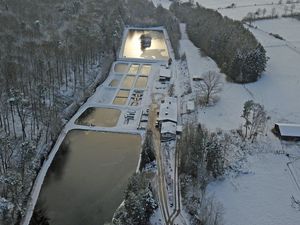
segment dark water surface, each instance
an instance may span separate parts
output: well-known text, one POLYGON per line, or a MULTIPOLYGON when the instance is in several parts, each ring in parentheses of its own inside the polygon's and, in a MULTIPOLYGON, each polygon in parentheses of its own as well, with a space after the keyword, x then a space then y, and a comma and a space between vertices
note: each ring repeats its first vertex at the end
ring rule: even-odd
POLYGON ((124 191, 129 177, 133 174, 137 166, 141 141, 140 136, 136 135, 73 130, 69 132, 58 152, 48 172, 39 197, 39 202, 43 204, 46 212, 46 216, 50 219, 50 225, 101 225, 108 221, 110 221, 116 208, 118 207, 122 200, 124 191))

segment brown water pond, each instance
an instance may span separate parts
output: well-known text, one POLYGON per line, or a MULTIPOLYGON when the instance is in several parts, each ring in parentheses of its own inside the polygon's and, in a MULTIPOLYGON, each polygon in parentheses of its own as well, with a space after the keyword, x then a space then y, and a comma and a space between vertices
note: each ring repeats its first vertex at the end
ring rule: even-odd
POLYGON ((121 111, 117 109, 105 108, 95 108, 91 107, 91 108, 86 109, 75 122, 77 124, 81 125, 107 127, 115 127, 119 119, 121 112, 121 111))
POLYGON ((135 88, 146 88, 147 84, 148 78, 144 76, 140 76, 140 78, 139 76, 135 84, 135 88))
POLYGON ((134 81, 136 77, 132 75, 127 75, 123 81, 122 84, 122 88, 126 88, 128 89, 132 88, 134 81))
POLYGON ((127 73, 128 69, 128 64, 124 63, 117 63, 116 65, 115 63, 114 70, 116 73, 120 73, 124 74, 122 73, 127 73))
POLYGON ((151 65, 142 65, 141 67, 140 74, 142 75, 149 76, 151 69, 151 65))
POLYGON ((139 69, 139 65, 137 64, 132 64, 129 69, 128 74, 131 74, 136 75, 137 74, 139 69))
POLYGON ((141 140, 139 135, 135 135, 74 130, 69 132, 58 152, 48 172, 39 197, 38 205, 42 205, 44 210, 43 214, 50 219, 49 225, 102 225, 106 222, 111 220, 114 212, 122 201, 124 192, 128 179, 135 171, 138 161, 141 140))

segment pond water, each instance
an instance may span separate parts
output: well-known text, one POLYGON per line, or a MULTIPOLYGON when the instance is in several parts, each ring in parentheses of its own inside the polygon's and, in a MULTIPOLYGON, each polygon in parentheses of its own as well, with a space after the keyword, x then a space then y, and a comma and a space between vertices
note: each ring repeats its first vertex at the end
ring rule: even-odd
POLYGON ((114 70, 116 73, 120 73, 124 74, 122 73, 127 73, 128 68, 127 70, 128 64, 124 63, 117 63, 116 65, 115 63, 114 70))
POLYGON ((113 102, 113 104, 120 105, 125 105, 127 101, 130 91, 128 90, 121 90, 123 89, 119 90, 119 91, 113 102))
POLYGON ((135 88, 146 88, 147 84, 148 78, 144 76, 139 76, 135 84, 135 88))
POLYGON ((110 82, 109 86, 112 87, 117 87, 119 83, 120 80, 114 79, 110 82))
POLYGON ((136 75, 137 74, 139 69, 139 65, 138 64, 135 64, 131 65, 129 69, 128 74, 131 74, 136 75))
POLYGON ((105 108, 95 108, 91 107, 91 108, 86 109, 75 122, 77 124, 90 126, 90 125, 94 126, 107 127, 115 127, 119 119, 121 112, 121 111, 117 109, 105 108))
POLYGON ((137 58, 148 59, 163 60, 167 60, 169 59, 169 55, 163 31, 145 30, 146 31, 140 30, 129 30, 128 33, 125 43, 123 53, 123 57, 126 58, 137 58), (142 49, 141 44, 141 36, 143 35, 147 35, 145 36, 151 37, 151 46, 146 48, 142 49))
POLYGON ((122 88, 126 88, 128 89, 132 88, 135 78, 135 76, 129 75, 127 75, 123 81, 122 84, 122 88))
POLYGON ((50 225, 102 225, 106 222, 110 221, 116 209, 122 201, 124 192, 129 178, 134 172, 137 166, 141 141, 140 136, 135 135, 74 130, 69 132, 59 150, 48 172, 39 197, 39 205, 43 204, 44 213, 50 220, 50 225))
POLYGON ((140 74, 142 75, 149 76, 151 69, 151 65, 144 65, 142 66, 141 67, 140 74))

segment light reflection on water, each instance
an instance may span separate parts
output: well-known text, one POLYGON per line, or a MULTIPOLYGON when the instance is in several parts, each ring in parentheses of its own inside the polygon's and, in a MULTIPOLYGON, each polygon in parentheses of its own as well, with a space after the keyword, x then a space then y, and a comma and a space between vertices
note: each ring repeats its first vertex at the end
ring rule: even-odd
POLYGON ((129 30, 128 35, 126 39, 123 53, 123 57, 130 58, 141 58, 148 59, 167 60, 169 57, 168 51, 163 32, 161 31, 147 31, 133 30, 129 30), (141 42, 140 38, 142 34, 146 34, 151 36, 152 37, 151 46, 142 51, 141 47, 141 42))

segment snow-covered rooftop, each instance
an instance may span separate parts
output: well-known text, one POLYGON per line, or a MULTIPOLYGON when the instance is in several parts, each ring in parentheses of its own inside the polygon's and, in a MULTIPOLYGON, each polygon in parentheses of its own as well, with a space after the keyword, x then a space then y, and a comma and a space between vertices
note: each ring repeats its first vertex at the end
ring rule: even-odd
POLYGON ((170 97, 166 97, 163 103, 161 104, 160 109, 158 120, 161 121, 172 121, 176 123, 177 123, 177 98, 170 97))
POLYGON ((195 106, 194 101, 191 100, 187 102, 187 110, 192 111, 196 110, 195 109, 195 106))
POLYGON ((298 137, 300 137, 300 124, 295 124, 281 123, 277 123, 274 125, 277 125, 279 129, 281 136, 298 137))
POLYGON ((174 134, 176 134, 177 128, 176 123, 172 122, 163 122, 161 128, 161 134, 169 133, 174 134))
POLYGON ((171 70, 163 67, 160 67, 160 77, 162 77, 171 78, 171 70))

